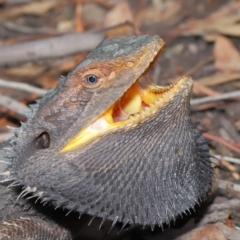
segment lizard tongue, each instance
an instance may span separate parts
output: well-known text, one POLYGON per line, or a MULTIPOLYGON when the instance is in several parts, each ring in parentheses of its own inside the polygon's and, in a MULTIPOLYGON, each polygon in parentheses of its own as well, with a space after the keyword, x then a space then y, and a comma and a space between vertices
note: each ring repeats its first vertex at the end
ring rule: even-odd
POLYGON ((89 131, 100 131, 105 130, 110 127, 111 124, 127 120, 130 116, 141 112, 142 109, 154 103, 164 92, 168 91, 171 86, 167 87, 156 86, 148 76, 149 75, 143 75, 138 81, 134 83, 131 87, 121 98, 118 102, 111 107, 99 118, 95 122, 89 126, 89 131))
POLYGON ((129 116, 138 113, 144 108, 150 105, 150 104, 154 104, 155 101, 160 98, 161 94, 169 90, 170 87, 166 87, 156 86, 147 75, 145 75, 142 77, 135 83, 133 85, 122 97, 116 104, 113 108, 112 116, 113 120, 113 122, 116 122, 123 121, 129 118, 129 116))
POLYGON ((129 116, 136 113, 140 112, 140 111, 142 107, 142 101, 139 91, 138 83, 135 83, 123 96, 116 104, 113 109, 112 117, 114 122, 122 121, 128 119, 129 116))

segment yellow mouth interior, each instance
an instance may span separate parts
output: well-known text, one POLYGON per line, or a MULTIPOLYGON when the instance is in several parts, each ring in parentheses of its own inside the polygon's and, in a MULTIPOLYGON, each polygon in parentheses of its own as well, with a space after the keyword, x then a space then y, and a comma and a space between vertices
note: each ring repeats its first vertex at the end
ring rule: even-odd
POLYGON ((106 132, 127 124, 132 120, 131 116, 135 117, 140 114, 143 109, 153 104, 167 91, 173 87, 171 86, 164 87, 162 86, 157 86, 153 84, 149 84, 149 81, 145 81, 148 76, 144 76, 144 77, 135 82, 121 98, 108 109, 98 118, 92 123, 83 129, 62 148, 60 152, 65 152, 73 150, 82 145, 88 142, 97 136, 106 132))

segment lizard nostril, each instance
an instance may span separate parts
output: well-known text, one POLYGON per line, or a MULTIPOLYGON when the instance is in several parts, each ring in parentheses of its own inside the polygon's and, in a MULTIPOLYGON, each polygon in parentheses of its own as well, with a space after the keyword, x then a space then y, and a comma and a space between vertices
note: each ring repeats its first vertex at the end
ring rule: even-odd
POLYGON ((50 136, 48 132, 42 132, 35 140, 35 144, 36 148, 40 150, 40 149, 44 149, 49 148, 50 144, 50 136))

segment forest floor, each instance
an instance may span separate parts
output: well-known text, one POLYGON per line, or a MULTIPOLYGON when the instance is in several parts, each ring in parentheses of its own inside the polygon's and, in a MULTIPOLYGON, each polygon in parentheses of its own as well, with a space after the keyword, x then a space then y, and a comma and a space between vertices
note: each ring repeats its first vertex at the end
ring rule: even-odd
POLYGON ((197 207, 195 212, 176 221, 175 225, 167 226, 164 232, 160 229, 152 230, 135 227, 116 235, 117 229, 113 230, 110 235, 106 235, 106 230, 97 231, 98 219, 89 226, 83 221, 82 239, 119 239, 130 240, 135 239, 150 240, 159 239, 174 240, 226 239, 235 240, 240 239, 240 66, 240 0, 229 1, 225 0, 131 0, 127 1, 109 0, 45 0, 41 1, 27 0, 0 0, 0 142, 7 140, 12 134, 6 126, 19 126, 19 121, 25 121, 24 111, 28 109, 27 105, 33 102, 48 90, 56 86, 61 75, 65 75, 84 58, 104 38, 113 36, 139 34, 157 34, 166 42, 166 48, 152 70, 149 75, 154 82, 161 85, 169 85, 184 75, 191 76, 194 80, 194 85, 191 103, 192 117, 193 122, 199 122, 199 128, 204 131, 204 136, 208 141, 216 178, 214 190, 208 200, 201 207, 197 207), (67 43, 74 33, 78 35, 78 41, 70 47, 67 43))

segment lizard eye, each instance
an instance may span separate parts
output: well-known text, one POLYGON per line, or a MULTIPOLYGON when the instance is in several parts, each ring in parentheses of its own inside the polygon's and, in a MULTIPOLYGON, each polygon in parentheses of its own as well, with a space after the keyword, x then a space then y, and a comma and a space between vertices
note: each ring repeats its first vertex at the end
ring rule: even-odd
POLYGON ((40 150, 40 149, 44 149, 49 148, 50 144, 50 137, 49 133, 45 132, 41 133, 35 140, 35 144, 36 148, 40 150))
POLYGON ((97 76, 93 74, 88 74, 90 75, 86 75, 84 78, 84 82, 83 80, 82 84, 86 89, 91 90, 91 89, 93 90, 97 88, 101 85, 101 81, 98 80, 101 79, 97 76))
POLYGON ((86 79, 89 84, 93 84, 97 83, 98 79, 95 75, 88 75, 86 78, 86 79))

